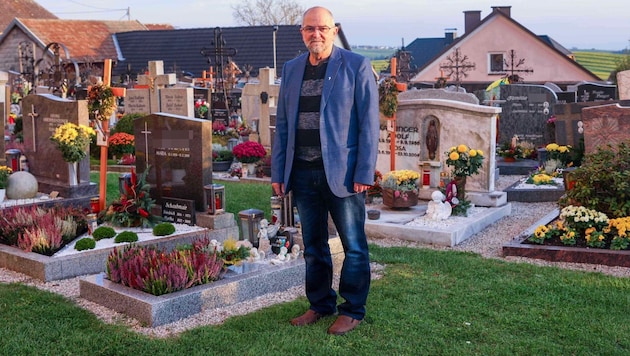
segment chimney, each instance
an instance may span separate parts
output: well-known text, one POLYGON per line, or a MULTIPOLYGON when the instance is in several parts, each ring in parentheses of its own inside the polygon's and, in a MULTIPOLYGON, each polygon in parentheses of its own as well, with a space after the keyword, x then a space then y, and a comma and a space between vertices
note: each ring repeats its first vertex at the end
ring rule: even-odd
POLYGON ((458 29, 454 28, 446 28, 445 31, 445 45, 449 45, 453 42, 457 35, 456 30, 458 29))
POLYGON ((511 6, 492 6, 492 12, 493 12, 497 11, 502 13, 508 17, 511 17, 511 6))
POLYGON ((471 10, 467 11, 464 11, 465 17, 465 34, 468 34, 473 29, 478 26, 481 21, 481 11, 479 10, 471 10))

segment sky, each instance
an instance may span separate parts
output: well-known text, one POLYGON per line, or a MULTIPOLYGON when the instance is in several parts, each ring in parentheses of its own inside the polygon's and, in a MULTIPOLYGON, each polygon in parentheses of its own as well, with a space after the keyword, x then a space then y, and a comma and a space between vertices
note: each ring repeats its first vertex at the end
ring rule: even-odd
MULTIPOLYGON (((511 17, 537 35, 548 35, 568 49, 595 49, 616 51, 626 49, 630 46, 630 0, 492 0, 398 0, 394 1, 372 0, 321 0, 317 2, 294 0, 305 8, 317 5, 326 7, 332 11, 336 22, 341 24, 345 35, 351 45, 400 46, 411 43, 415 38, 443 38, 446 28, 456 28, 457 37, 464 34, 464 11, 480 9, 482 19, 491 13, 491 6, 511 6, 511 17)), ((129 18, 144 23, 168 23, 177 28, 206 28, 244 26, 233 19, 233 7, 244 2, 233 0, 35 0, 61 19, 125 20, 129 18)))

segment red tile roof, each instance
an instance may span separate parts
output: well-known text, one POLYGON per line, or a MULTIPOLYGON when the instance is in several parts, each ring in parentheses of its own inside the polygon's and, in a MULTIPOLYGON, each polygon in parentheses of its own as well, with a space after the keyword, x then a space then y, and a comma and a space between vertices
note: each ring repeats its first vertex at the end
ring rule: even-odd
POLYGON ((145 31, 149 29, 138 21, 110 21, 86 20, 31 19, 19 18, 18 21, 22 23, 31 34, 45 46, 52 42, 56 42, 64 44, 70 53, 70 56, 76 60, 87 58, 98 61, 109 58, 116 59, 117 55, 116 49, 111 34, 132 31, 145 31))
POLYGON ((53 19, 57 19, 57 16, 56 16, 32 0, 2 0, 0 3, 0 34, 2 33, 15 17, 28 18, 53 19))

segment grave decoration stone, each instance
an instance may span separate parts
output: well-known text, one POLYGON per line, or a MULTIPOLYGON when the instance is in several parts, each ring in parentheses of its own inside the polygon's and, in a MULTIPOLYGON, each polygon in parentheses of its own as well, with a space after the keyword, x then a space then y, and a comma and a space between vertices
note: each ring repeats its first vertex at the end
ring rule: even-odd
POLYGON ((193 90, 192 86, 187 88, 166 88, 160 89, 160 112, 167 113, 183 116, 190 117, 195 117, 194 108, 193 90))
POLYGON ((194 200, 196 211, 205 211, 204 200, 204 186, 212 183, 212 121, 161 113, 155 113, 150 115, 134 120, 134 130, 136 150, 136 166, 138 172, 143 172, 150 166, 147 181, 151 186, 151 195, 160 206, 164 197, 194 200))
POLYGON ((576 92, 577 102, 602 101, 615 100, 617 97, 617 87, 614 85, 606 85, 602 84, 585 82, 582 82, 577 84, 568 86, 566 90, 576 92))
MULTIPOLYGON (((450 147, 465 144, 471 148, 483 150, 485 158, 480 173, 468 178, 466 188, 473 203, 479 206, 499 206, 506 203, 506 195, 494 191, 494 185, 496 166, 495 154, 496 148, 496 121, 501 109, 473 103, 478 100, 474 95, 438 90, 427 91, 423 90, 410 90, 400 93, 398 97, 399 103, 396 122, 395 163, 395 170, 409 169, 422 173, 423 188, 420 193, 422 199, 430 200, 431 193, 440 186, 441 173, 448 173, 450 168, 446 165, 446 152, 450 147)), ((381 125, 377 163, 377 169, 383 173, 390 172, 390 136, 387 130, 387 119, 381 115, 381 125)))
POLYGON ((617 147, 619 143, 630 140, 630 106, 623 106, 619 103, 611 104, 582 108, 582 117, 584 124, 584 135, 585 153, 591 153, 595 151, 598 146, 610 144, 613 148, 617 147))
POLYGON ((499 123, 499 132, 497 140, 499 144, 506 142, 516 135, 521 142, 524 141, 530 142, 537 146, 542 146, 547 144, 545 138, 546 126, 549 119, 554 114, 553 109, 557 101, 555 93, 547 87, 539 85, 514 84, 510 85, 505 85, 500 87, 500 96, 503 100, 500 104, 502 111, 499 123))
POLYGON ((73 198, 96 195, 98 190, 96 184, 90 183, 90 170, 89 153, 78 165, 78 186, 69 186, 69 179, 68 164, 63 159, 61 153, 50 139, 57 128, 67 122, 89 126, 87 105, 87 101, 77 101, 65 99, 49 94, 32 94, 25 97, 22 102, 24 115, 23 117, 24 153, 29 163, 29 171, 37 178, 41 192, 48 193, 52 191, 58 191, 62 197, 73 198))

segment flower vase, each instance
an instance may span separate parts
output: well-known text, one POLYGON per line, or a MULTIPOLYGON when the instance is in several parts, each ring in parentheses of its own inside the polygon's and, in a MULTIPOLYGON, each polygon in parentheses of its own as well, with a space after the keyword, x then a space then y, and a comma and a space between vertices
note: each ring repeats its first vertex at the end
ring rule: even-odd
POLYGON ((77 186, 78 184, 78 162, 68 162, 68 182, 70 186, 77 186))
POLYGON ((467 176, 456 176, 454 179, 457 190, 457 196, 456 194, 457 199, 461 202, 464 201, 466 193, 465 189, 467 178, 467 176))
POLYGON ((514 157, 503 157, 503 161, 506 162, 515 162, 516 160, 516 158, 514 157))
POLYGON ((418 196, 417 191, 406 191, 402 192, 387 188, 383 188, 382 194, 383 196, 383 204, 391 208, 398 209, 405 209, 417 205, 418 201, 418 196))
POLYGON ((247 167, 248 176, 253 177, 257 176, 256 175, 256 164, 254 163, 249 163, 248 162, 247 167))
POLYGON ((4 201, 6 194, 6 189, 2 188, 4 189, 0 189, 0 203, 4 201))

